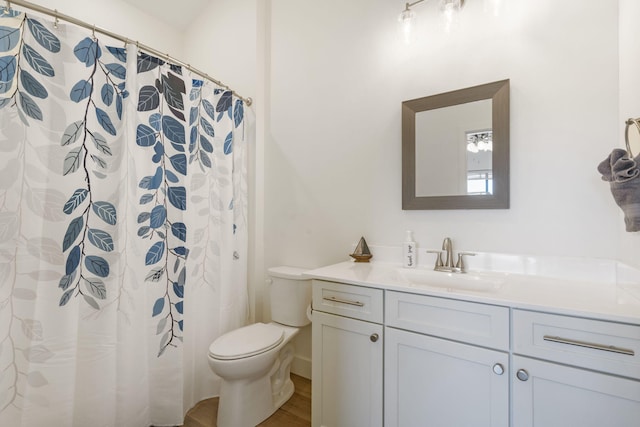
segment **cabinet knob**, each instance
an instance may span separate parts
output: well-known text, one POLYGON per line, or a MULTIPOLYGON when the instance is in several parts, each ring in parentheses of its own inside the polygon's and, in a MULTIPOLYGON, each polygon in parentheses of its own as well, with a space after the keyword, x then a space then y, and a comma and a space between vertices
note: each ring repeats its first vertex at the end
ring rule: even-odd
POLYGON ((373 333, 375 334, 370 335, 370 338, 371 342, 377 342, 379 338, 379 335, 377 333, 373 333))
POLYGON ((519 369, 516 374, 517 378, 521 381, 526 381, 529 379, 529 375, 527 371, 524 369, 519 369))
POLYGON ((502 375, 504 372, 504 368, 502 364, 498 363, 497 363, 493 365, 493 372, 498 375, 502 375))

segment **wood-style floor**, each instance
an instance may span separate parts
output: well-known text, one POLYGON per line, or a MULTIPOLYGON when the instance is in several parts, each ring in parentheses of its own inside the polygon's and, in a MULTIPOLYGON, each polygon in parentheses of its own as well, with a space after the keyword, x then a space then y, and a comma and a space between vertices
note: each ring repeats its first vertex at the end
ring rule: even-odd
MULTIPOLYGON (((311 381, 302 377, 292 374, 291 377, 295 387, 295 391, 292 397, 270 417, 257 427, 311 427, 311 381)), ((218 397, 201 401, 188 412, 185 418, 183 427, 217 427, 217 420, 218 397)))

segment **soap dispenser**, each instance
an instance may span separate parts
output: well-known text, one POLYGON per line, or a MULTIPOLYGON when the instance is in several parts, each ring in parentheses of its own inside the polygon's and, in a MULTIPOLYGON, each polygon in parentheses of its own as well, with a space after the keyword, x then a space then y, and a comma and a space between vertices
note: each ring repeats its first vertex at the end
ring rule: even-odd
POLYGON ((403 244, 403 267, 408 268, 415 268, 417 261, 417 257, 416 244, 413 238, 413 231, 406 231, 406 236, 405 241, 403 244))

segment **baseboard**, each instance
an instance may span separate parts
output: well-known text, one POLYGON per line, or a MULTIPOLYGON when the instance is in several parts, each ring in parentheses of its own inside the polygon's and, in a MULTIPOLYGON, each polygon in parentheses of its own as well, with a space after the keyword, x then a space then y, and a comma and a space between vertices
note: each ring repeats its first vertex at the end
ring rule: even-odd
POLYGON ((291 372, 307 379, 311 379, 311 359, 297 355, 295 355, 292 361, 291 366, 291 372))

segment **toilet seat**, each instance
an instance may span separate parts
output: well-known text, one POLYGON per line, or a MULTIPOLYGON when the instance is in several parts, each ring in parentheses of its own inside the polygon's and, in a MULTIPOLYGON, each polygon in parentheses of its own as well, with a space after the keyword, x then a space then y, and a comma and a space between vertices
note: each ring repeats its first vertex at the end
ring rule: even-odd
POLYGON ((256 323, 229 332, 221 336, 213 342, 209 348, 209 357, 221 360, 230 360, 246 358, 260 354, 270 350, 279 345, 284 340, 284 330, 277 326, 270 324, 256 323))

